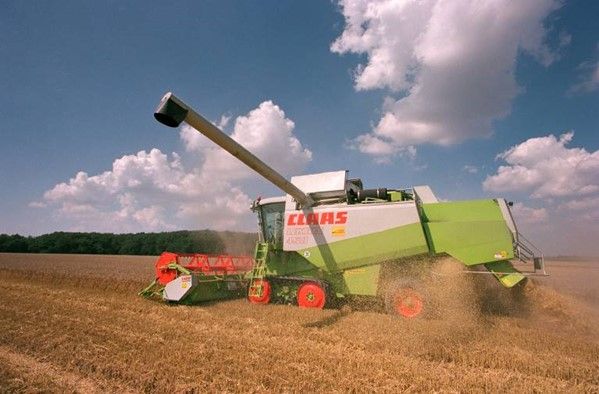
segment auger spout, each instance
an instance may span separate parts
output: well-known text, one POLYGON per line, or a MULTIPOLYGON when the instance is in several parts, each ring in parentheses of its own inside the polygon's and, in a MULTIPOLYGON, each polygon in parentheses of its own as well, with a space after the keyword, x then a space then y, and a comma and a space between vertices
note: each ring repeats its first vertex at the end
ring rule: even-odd
POLYGON ((241 161, 242 162, 268 180, 280 189, 291 196, 304 208, 310 207, 314 204, 314 200, 257 157, 242 146, 217 127, 200 115, 169 91, 162 99, 154 114, 155 119, 166 126, 173 127, 177 127, 183 122, 185 122, 241 161))

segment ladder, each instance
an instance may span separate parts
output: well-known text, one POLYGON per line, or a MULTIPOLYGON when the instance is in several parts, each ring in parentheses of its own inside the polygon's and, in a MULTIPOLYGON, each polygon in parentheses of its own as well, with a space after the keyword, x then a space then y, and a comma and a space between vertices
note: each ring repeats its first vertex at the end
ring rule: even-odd
POLYGON ((261 297, 263 289, 261 278, 263 280, 266 275, 266 266, 270 244, 267 242, 258 242, 256 246, 254 259, 255 263, 249 277, 249 283, 248 296, 256 295, 261 297))

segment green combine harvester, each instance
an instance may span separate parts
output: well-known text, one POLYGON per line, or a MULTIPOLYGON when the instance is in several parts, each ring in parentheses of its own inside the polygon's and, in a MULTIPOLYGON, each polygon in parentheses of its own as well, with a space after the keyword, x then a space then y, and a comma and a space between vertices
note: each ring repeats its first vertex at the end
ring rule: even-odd
POLYGON ((417 277, 410 277, 401 267, 449 255, 462 263, 466 271, 493 275, 505 288, 522 285, 527 275, 545 275, 543 255, 518 232, 510 211, 510 204, 501 198, 450 202, 440 202, 428 186, 417 186, 407 189, 378 188, 365 190, 361 180, 348 178, 347 170, 295 176, 289 181, 259 159, 172 94, 166 93, 153 116, 160 122, 171 127, 177 127, 184 121, 281 189, 287 195, 255 200, 251 208, 258 215, 259 235, 252 264, 201 264, 193 261, 193 255, 187 256, 188 262, 182 262, 185 256, 166 253, 157 264, 157 280, 141 293, 146 296, 159 295, 166 301, 191 304, 210 300, 246 296, 252 304, 293 303, 305 308, 322 308, 336 300, 352 296, 377 297, 384 302, 389 312, 407 317, 421 316, 426 312, 428 301, 419 289, 417 277), (522 272, 513 267, 512 261, 531 263, 532 269, 522 272))

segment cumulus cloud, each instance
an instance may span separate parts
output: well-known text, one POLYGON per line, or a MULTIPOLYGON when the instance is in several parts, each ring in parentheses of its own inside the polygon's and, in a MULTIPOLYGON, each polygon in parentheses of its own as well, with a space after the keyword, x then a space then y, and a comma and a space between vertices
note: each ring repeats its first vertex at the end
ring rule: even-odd
POLYGON ((520 202, 515 204, 512 210, 520 231, 524 232, 529 239, 539 240, 539 244, 546 253, 582 255, 597 255, 599 248, 596 240, 599 235, 599 151, 590 152, 582 148, 568 147, 574 137, 574 132, 567 132, 558 137, 551 135, 529 139, 499 154, 496 159, 505 161, 505 165, 500 166, 495 174, 488 176, 482 184, 485 190, 506 194, 514 193, 525 199, 530 198, 527 204, 539 206, 539 208, 533 208, 520 202))
POLYGON ((532 224, 539 223, 543 222, 547 220, 548 214, 546 208, 535 208, 529 207, 520 202, 515 203, 511 209, 514 219, 518 223, 523 223, 532 224))
POLYGON ((579 93, 586 93, 594 91, 599 89, 599 62, 591 63, 593 62, 585 62, 578 67, 582 70, 582 76, 580 81, 572 86, 569 91, 570 94, 579 93))
POLYGON ((218 122, 215 122, 215 124, 218 128, 223 129, 225 129, 228 125, 230 121, 231 117, 232 116, 226 115, 222 115, 218 122))
POLYGON ((574 132, 567 132, 558 138, 553 135, 529 139, 496 156, 508 164, 499 167, 496 174, 487 177, 483 183, 485 189, 491 191, 529 191, 533 198, 572 196, 581 196, 599 192, 599 151, 589 152, 582 148, 568 148, 567 144, 571 142, 574 136, 574 132))
MULTIPOLYGON (((485 1, 463 0, 398 1, 388 0, 341 0, 340 4, 345 20, 344 32, 331 45, 331 51, 341 54, 348 53, 365 54, 368 60, 354 70, 356 90, 380 89, 385 88, 403 95, 400 99, 386 98, 383 108, 383 115, 370 133, 359 136, 355 141, 361 151, 373 155, 389 155, 414 145, 426 143, 449 145, 471 138, 489 136, 492 132, 492 122, 508 114, 511 101, 521 90, 514 78, 516 60, 519 52, 529 53, 545 66, 551 64, 558 56, 544 43, 547 32, 543 20, 559 6, 555 0, 515 1, 489 0, 485 1)), ((562 34, 559 44, 568 45, 568 34, 562 34)))
POLYGON ((582 210, 595 209, 599 210, 599 197, 588 198, 578 199, 572 200, 565 203, 560 206, 561 208, 565 208, 569 210, 573 210, 578 211, 582 210))
POLYGON ((471 174, 474 174, 478 173, 478 167, 471 165, 464 165, 462 169, 462 170, 471 174))
MULTIPOLYGON (((590 197, 574 199, 566 201, 560 204, 557 209, 585 222, 590 222, 596 226, 599 221, 599 195, 594 197, 590 197)), ((596 235, 599 236, 599 231, 596 235)))
POLYGON ((414 146, 399 147, 395 147, 381 139, 369 134, 365 134, 359 136, 353 140, 347 141, 346 146, 353 150, 358 150, 363 153, 371 155, 374 157, 374 161, 380 164, 391 164, 392 158, 396 156, 413 160, 416 158, 417 150, 414 146))
POLYGON ((595 60, 588 60, 580 64, 577 68, 580 73, 577 83, 573 84, 569 89, 567 93, 570 95, 588 93, 599 89, 599 60, 597 60, 599 53, 599 43, 597 43, 595 47, 595 60))
POLYGON ((60 183, 44 193, 43 202, 35 205, 51 207, 56 218, 78 230, 117 231, 171 230, 176 228, 178 223, 190 225, 193 219, 208 219, 208 222, 197 222, 199 226, 223 228, 224 223, 207 204, 221 200, 232 205, 230 212, 220 212, 223 216, 237 218, 242 209, 247 209, 250 203, 250 198, 237 188, 232 188, 227 182, 215 182, 205 176, 199 168, 185 168, 182 164, 179 155, 174 153, 169 157, 158 149, 153 149, 149 152, 141 151, 134 155, 127 155, 115 160, 111 169, 100 174, 91 176, 84 172, 79 172, 67 182, 60 183), (195 216, 189 216, 188 212, 193 212, 195 216))
MULTIPOLYGON (((293 133, 295 126, 294 122, 286 117, 284 111, 271 101, 265 101, 246 115, 237 117, 230 137, 239 143, 266 163, 270 165, 285 176, 299 173, 312 158, 312 152, 304 147, 293 133)), ((216 174, 227 179, 243 179, 253 175, 253 171, 223 150, 217 147, 196 131, 187 126, 181 130, 182 139, 184 140, 188 151, 200 153, 205 156, 203 171, 207 174, 216 174)))
MULTIPOLYGON (((242 221, 250 216, 248 209, 251 201, 239 183, 257 175, 239 166, 236 159, 219 148, 188 126, 183 126, 179 134, 189 158, 200 156, 200 160, 187 160, 195 164, 186 166, 182 157, 176 153, 168 155, 157 149, 124 156, 112 162, 112 168, 102 173, 91 176, 82 170, 67 182, 60 183, 44 193, 42 201, 33 201, 29 206, 41 209, 50 208, 56 219, 73 230, 113 231, 117 232, 165 230, 180 228, 201 228, 232 229, 239 228, 242 221)), ((311 154, 293 134, 294 123, 285 117, 284 112, 269 100, 245 115, 236 118, 232 137, 275 167, 290 171, 300 172, 311 159, 311 154)), ((218 122, 220 127, 226 127, 229 118, 224 117, 218 122)))

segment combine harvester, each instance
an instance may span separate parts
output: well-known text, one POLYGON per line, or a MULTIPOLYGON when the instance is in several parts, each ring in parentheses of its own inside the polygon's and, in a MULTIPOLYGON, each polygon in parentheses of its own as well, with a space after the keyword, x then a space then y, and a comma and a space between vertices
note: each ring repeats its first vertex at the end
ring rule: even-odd
POLYGON ((352 296, 377 297, 384 302, 388 312, 406 317, 423 316, 429 304, 417 275, 411 275, 405 267, 429 262, 448 255, 463 263, 466 272, 492 274, 506 289, 522 285, 527 275, 545 275, 543 255, 519 234, 510 211, 510 205, 503 198, 439 203, 429 186, 416 186, 409 189, 364 189, 361 179, 348 179, 346 170, 298 176, 287 180, 172 94, 166 93, 153 116, 168 127, 177 127, 184 121, 285 192, 286 196, 258 199, 251 206, 258 216, 259 238, 256 246, 253 266, 231 266, 229 270, 205 271, 187 268, 177 260, 177 255, 163 255, 159 263, 166 275, 157 275, 157 282, 143 294, 161 294, 165 301, 189 303, 246 295, 253 304, 294 303, 305 308, 322 308, 341 298, 352 296), (512 260, 533 264, 527 272, 518 271, 512 264, 512 260))

